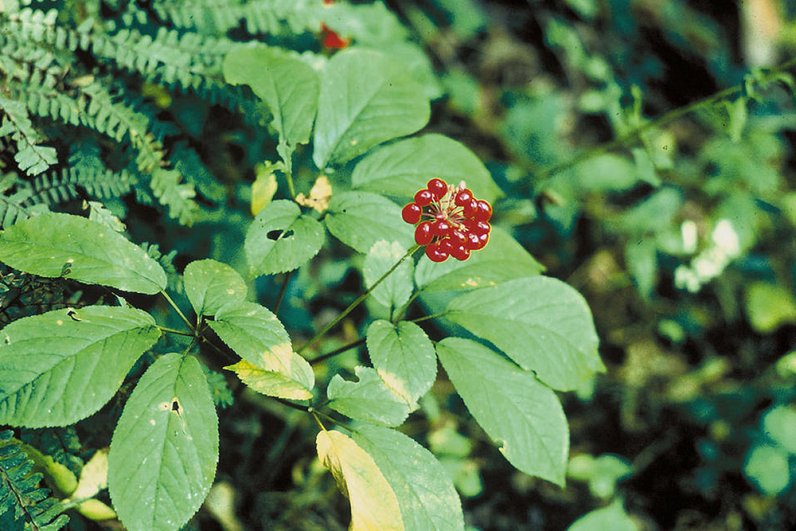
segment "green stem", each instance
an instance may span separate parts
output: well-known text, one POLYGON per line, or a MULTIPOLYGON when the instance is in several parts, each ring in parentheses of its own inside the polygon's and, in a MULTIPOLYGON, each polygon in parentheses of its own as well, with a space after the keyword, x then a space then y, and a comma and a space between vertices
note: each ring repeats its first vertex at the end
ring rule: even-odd
POLYGON ((194 335, 192 332, 188 332, 175 329, 158 325, 156 325, 158 329, 162 331, 162 332, 174 334, 178 335, 187 336, 193 337, 194 335))
POLYGON ((160 292, 171 306, 190 329, 194 331, 196 330, 194 326, 187 318, 173 300, 168 294, 165 290, 161 290, 160 292))
POLYGON ((394 312, 393 317, 390 321, 394 324, 401 319, 412 303, 418 298, 422 291, 423 290, 416 290, 411 296, 407 302, 398 310, 394 312))
POLYGON ((321 355, 309 361, 310 364, 313 365, 321 362, 332 357, 340 354, 357 347, 365 343, 366 338, 360 338, 360 339, 321 355))
POLYGON ((446 316, 449 312, 447 310, 445 311, 413 319, 409 322, 417 323, 446 316))
POLYGON ((321 339, 332 329, 357 307, 371 294, 374 289, 380 285, 389 275, 395 271, 402 262, 414 254, 421 247, 415 244, 411 249, 388 270, 369 288, 357 298, 333 320, 329 323, 310 340, 299 348, 296 352, 299 354, 316 343, 321 339))
POLYGON ((282 284, 280 288, 274 308, 273 313, 276 315, 278 315, 279 310, 284 298, 290 280, 292 275, 293 271, 288 271, 290 272, 285 273, 282 284))
MULTIPOLYGON (((543 180, 572 167, 595 156, 609 152, 621 147, 629 147, 639 140, 643 133, 653 129, 660 128, 703 107, 715 104, 717 102, 740 93, 744 90, 744 83, 721 90, 711 95, 681 107, 674 109, 655 119, 648 122, 613 140, 582 151, 568 160, 542 170, 535 175, 536 179, 543 180)), ((764 79, 770 80, 787 70, 796 66, 796 58, 793 58, 771 69, 764 79)), ((532 173, 537 169, 528 168, 532 173)))

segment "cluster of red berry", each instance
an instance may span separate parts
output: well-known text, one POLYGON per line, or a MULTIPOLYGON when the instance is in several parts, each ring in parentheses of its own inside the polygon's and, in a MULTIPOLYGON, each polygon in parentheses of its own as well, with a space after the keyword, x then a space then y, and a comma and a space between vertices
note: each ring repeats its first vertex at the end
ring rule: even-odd
POLYGON ((427 188, 419 190, 414 196, 414 200, 403 207, 402 216, 405 222, 417 225, 415 231, 415 240, 418 245, 426 246, 425 253, 432 262, 444 262, 450 255, 459 260, 469 259, 471 251, 480 250, 487 244, 491 227, 489 223, 492 213, 492 207, 487 201, 476 199, 463 183, 458 186, 450 185, 438 178, 434 178, 427 182, 427 188))

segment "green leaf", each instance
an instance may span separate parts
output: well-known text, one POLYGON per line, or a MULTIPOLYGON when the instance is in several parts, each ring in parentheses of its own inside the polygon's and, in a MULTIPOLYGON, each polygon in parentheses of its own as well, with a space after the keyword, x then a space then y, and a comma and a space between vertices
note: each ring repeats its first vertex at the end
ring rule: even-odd
POLYGON ((790 453, 796 455, 796 408, 785 406, 780 406, 768 411, 763 419, 763 430, 767 435, 790 453))
POLYGON ((414 323, 402 321, 395 325, 385 320, 376 320, 367 329, 367 346, 371 362, 381 378, 392 391, 409 403, 414 403, 430 389, 436 378, 437 366, 434 348, 424 331, 414 323))
POLYGON ((0 233, 0 261, 18 270, 44 277, 73 279, 88 284, 98 284, 136 293, 155 294, 166 288, 167 279, 163 268, 144 251, 110 228, 82 217, 58 213, 46 213, 17 223, 0 233))
POLYGON ((598 340, 589 308, 580 294, 568 285, 556 279, 542 276, 515 280, 459 296, 449 303, 447 317, 476 335, 493 343, 523 368, 534 371, 543 382, 558 390, 575 390, 604 368, 597 352, 598 340))
POLYGON ((348 382, 339 375, 335 375, 328 384, 327 395, 330 401, 329 407, 353 419, 382 424, 388 426, 398 426, 407 418, 409 411, 409 404, 390 390, 374 369, 358 366, 355 371, 358 382, 348 382))
POLYGON ((353 439, 361 448, 371 456, 396 495, 406 531, 424 531, 464 529, 464 521, 459 497, 448 474, 439 461, 427 450, 406 435, 394 430, 376 426, 360 424, 355 427, 353 439))
POLYGON ((497 285, 509 280, 534 276, 545 270, 514 238, 498 227, 493 226, 488 244, 482 250, 473 252, 468 260, 461 262, 457 260, 450 260, 440 263, 434 263, 424 255, 419 259, 415 273, 415 281, 419 289, 426 291, 448 291, 470 289, 497 285))
POLYGON ((404 527, 398 502, 395 493, 371 456, 367 453, 353 440, 340 432, 323 430, 317 434, 316 443, 319 460, 333 475, 341 492, 350 500, 352 518, 349 531, 403 531, 404 527))
POLYGON ((227 82, 234 85, 244 84, 249 85, 257 96, 264 101, 274 116, 273 125, 283 142, 290 146, 308 143, 318 104, 319 84, 318 75, 307 63, 283 50, 259 44, 255 46, 235 47, 225 57, 223 67, 224 77, 227 82))
POLYGON ((784 324, 796 323, 796 301, 790 291, 782 287, 763 282, 754 282, 747 288, 745 300, 747 314, 753 328, 759 332, 764 333, 772 332, 784 324))
POLYGON ((115 509, 124 525, 131 531, 170 531, 181 528, 201 506, 212 484, 219 455, 218 419, 204 374, 196 358, 173 353, 160 357, 142 376, 126 404, 111 441, 109 459, 109 491, 115 509))
POLYGON ((350 49, 334 55, 322 73, 317 122, 314 137, 314 148, 313 159, 317 167, 323 169, 328 165, 343 164, 360 155, 379 143, 398 137, 408 135, 422 128, 428 121, 430 114, 429 101, 423 93, 423 89, 412 80, 401 63, 393 61, 380 53, 368 50, 350 49))
POLYGON ((568 529, 568 531, 603 531, 607 530, 616 531, 637 531, 639 527, 624 510, 621 499, 617 499, 609 506, 591 511, 574 522, 568 529))
MULTIPOLYGON (((408 257, 371 292, 371 296, 380 303, 389 308, 398 308, 408 301, 413 291, 413 263, 408 257)), ((370 248, 364 260, 363 273, 366 286, 369 290, 376 282, 381 277, 406 255, 407 249, 397 242, 388 242, 384 240, 379 240, 370 248)))
POLYGON ((236 302, 222 307, 208 324, 228 346, 244 360, 226 368, 235 372, 243 382, 254 390, 263 394, 291 399, 308 399, 312 397, 311 391, 314 386, 314 374, 308 362, 293 351, 290 339, 282 324, 273 313, 259 304, 247 302, 236 302))
POLYGON ((0 333, 0 424, 31 427, 64 426, 74 423, 94 413, 111 399, 138 358, 158 340, 160 333, 150 315, 137 309, 105 306, 91 306, 79 309, 62 309, 20 319, 6 326, 0 333))
POLYGON ((366 192, 343 192, 332 197, 325 220, 328 229, 339 240, 361 253, 367 253, 378 240, 396 241, 406 248, 412 247, 414 240, 414 232, 412 227, 403 221, 400 207, 391 201, 379 195, 366 192))
POLYGON ((552 390, 538 381, 530 372, 524 371, 488 348, 476 342, 459 338, 447 338, 437 344, 437 354, 452 383, 464 401, 469 411, 494 441, 501 446, 500 450, 509 462, 522 472, 543 478, 562 486, 564 482, 569 444, 567 423, 560 402, 552 390))
POLYGON ((791 480, 789 470, 788 453, 783 448, 765 445, 758 445, 753 447, 747 455, 743 470, 749 481, 753 484, 763 493, 767 495, 777 495, 786 490, 791 480))
POLYGON ((657 247, 654 240, 640 238, 629 241, 625 248, 625 259, 628 269, 632 275, 638 288, 640 294, 647 299, 651 296, 654 289, 658 271, 657 252, 657 247))
POLYGON ((441 178, 450 184, 456 185, 464 180, 477 197, 492 202, 503 194, 480 159, 464 145, 448 137, 437 134, 429 134, 423 136, 401 140, 374 151, 358 163, 352 175, 352 183, 355 188, 403 198, 411 198, 417 190, 424 188, 431 177, 441 178))
POLYGON ((244 245, 247 258, 253 274, 257 276, 284 272, 296 269, 308 261, 318 253, 324 241, 324 233, 322 225, 313 218, 303 214, 295 203, 285 200, 278 200, 272 202, 257 215, 248 229, 244 245))
POLYGON ((245 282, 235 270, 226 264, 213 260, 208 259, 191 262, 187 265, 184 271, 184 286, 186 294, 194 309, 198 315, 214 315, 224 305, 233 302, 243 302, 248 289, 245 282))

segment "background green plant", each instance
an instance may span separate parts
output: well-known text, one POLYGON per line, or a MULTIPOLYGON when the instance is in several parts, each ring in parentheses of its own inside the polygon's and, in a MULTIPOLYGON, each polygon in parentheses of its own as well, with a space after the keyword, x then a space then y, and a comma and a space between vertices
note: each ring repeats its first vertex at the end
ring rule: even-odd
MULTIPOLYGON (((794 522, 793 386, 794 260, 794 219, 791 66, 795 15, 787 3, 761 2, 774 7, 776 37, 765 27, 744 26, 748 11, 675 1, 661 5, 644 1, 490 2, 440 0, 324 8, 317 2, 84 2, 3 12, 2 65, 3 196, 0 206, 4 228, 49 209, 78 213, 126 232, 161 265, 177 305, 188 312, 178 273, 210 257, 245 273, 254 261, 265 275, 248 287, 249 298, 277 311, 291 337, 310 339, 333 322, 331 331, 305 351, 324 358, 314 366, 317 382, 328 382, 342 414, 390 423, 403 421, 403 409, 363 404, 349 375, 378 384, 377 375, 357 367, 387 327, 408 285, 383 286, 339 322, 334 320, 411 246, 411 234, 385 196, 404 201, 431 176, 467 180, 480 196, 496 199, 496 227, 489 247, 457 273, 440 274, 419 262, 412 277, 424 294, 408 310, 434 340, 459 333, 451 321, 425 319, 446 310, 453 291, 472 277, 500 284, 544 267, 583 292, 594 312, 608 374, 561 396, 569 419, 573 452, 565 491, 516 471, 496 453, 443 374, 401 429, 435 453, 462 498, 466 523, 482 529, 553 528, 672 528, 789 528, 794 522), (290 68, 299 84, 270 85, 248 64, 253 49, 229 53, 248 40, 298 51, 310 71, 331 54, 317 44, 321 21, 351 39, 356 47, 397 58, 421 85, 415 92, 433 99, 431 122, 422 135, 398 141, 328 173, 334 193, 321 221, 335 238, 297 249, 249 247, 240 253, 252 216, 269 207, 285 209, 285 226, 261 225, 260 236, 289 227, 312 240, 319 214, 293 207, 290 199, 309 195, 320 165, 341 163, 370 146, 303 148, 313 134, 302 114, 290 114, 283 95, 317 91, 295 56, 270 52, 271 68, 290 68), (367 252, 385 231, 399 241, 380 260, 367 252), (769 47, 762 56, 737 43, 740 37, 769 47), (311 263, 291 273, 281 274, 312 255, 311 263), (398 171, 388 163, 412 155, 398 171), (364 205, 360 215, 348 215, 349 205, 364 205)), ((341 528, 349 511, 313 455, 316 426, 307 414, 248 391, 222 368, 234 361, 203 345, 210 395, 222 411, 219 473, 195 524, 268 528, 341 528)), ((182 351, 188 344, 170 334, 135 364, 117 396, 95 415, 68 428, 18 430, 15 435, 78 477, 85 462, 108 443, 123 406, 145 369, 164 353, 182 351)), ((120 303, 104 289, 4 270, 2 282, 5 321, 61 308, 120 303)), ((180 318, 160 301, 124 294, 128 302, 148 310, 165 329, 185 330, 180 318)), ((459 387, 444 353, 468 348, 446 339, 439 343, 443 368, 459 387)), ((478 333, 514 358, 493 327, 478 333)), ((68 474, 42 462, 36 465, 50 481, 68 474)), ((416 125, 395 122, 395 135, 408 134, 416 125)), ((49 485, 68 508, 69 492, 49 485)), ((337 118, 319 113, 316 128, 337 118)), ((484 401, 464 398, 471 411, 484 401)), ((466 359, 481 360, 477 347, 466 359)), ((390 71, 375 67, 370 77, 390 71)))

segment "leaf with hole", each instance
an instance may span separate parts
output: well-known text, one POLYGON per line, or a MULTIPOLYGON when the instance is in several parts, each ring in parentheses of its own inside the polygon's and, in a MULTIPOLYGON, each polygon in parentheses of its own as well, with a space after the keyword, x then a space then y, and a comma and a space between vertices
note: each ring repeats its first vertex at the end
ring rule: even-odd
POLYGON ((34 316, 22 318, 6 326, 0 334, 0 424, 31 427, 64 426, 74 423, 96 412, 111 399, 138 358, 158 340, 160 333, 150 315, 137 309, 105 306, 92 306, 84 308, 56 310, 34 316))
POLYGON ((458 338, 446 338, 437 344, 437 354, 451 381, 470 412, 479 424, 500 447, 501 452, 511 464, 521 471, 553 482, 559 485, 564 486, 569 444, 568 427, 561 404, 553 391, 538 381, 532 373, 523 370, 490 349, 474 341, 458 338))
POLYGON ((272 202, 257 215, 248 229, 244 246, 246 254, 252 272, 255 276, 274 274, 293 270, 307 262, 319 252, 324 240, 323 226, 315 219, 302 213, 295 203, 285 200, 278 200, 272 202))
POLYGON ((219 454, 218 420, 206 379, 199 362, 195 357, 170 353, 159 358, 140 379, 126 404, 113 434, 109 457, 109 491, 114 506, 123 524, 131 531, 170 531, 181 528, 201 506, 213 482, 219 454))
POLYGON ((89 284, 98 284, 130 292, 155 294, 166 288, 166 274, 162 267, 141 248, 132 243, 115 231, 101 224, 82 217, 59 213, 46 213, 19 222, 0 233, 0 261, 18 270, 49 278, 66 278, 89 284))
POLYGON ((378 144, 397 137, 408 135, 422 128, 428 121, 430 114, 429 102, 422 89, 408 74, 400 62, 394 61, 379 52, 360 49, 352 49, 335 54, 322 71, 317 121, 314 136, 314 148, 313 159, 317 167, 322 169, 329 165, 344 164, 378 144))

